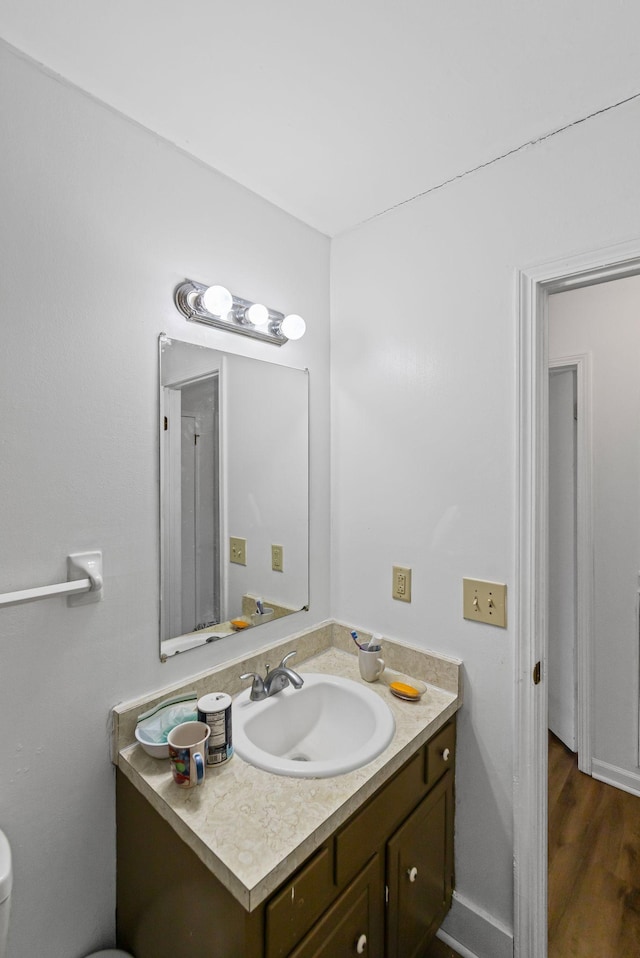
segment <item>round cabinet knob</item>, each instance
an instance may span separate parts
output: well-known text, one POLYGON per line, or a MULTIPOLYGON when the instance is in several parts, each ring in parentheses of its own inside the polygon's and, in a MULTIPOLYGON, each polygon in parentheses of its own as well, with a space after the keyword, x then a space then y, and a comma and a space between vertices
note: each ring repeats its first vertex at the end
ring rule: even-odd
POLYGON ((450 756, 450 752, 449 748, 445 748, 443 752, 442 753, 442 757, 445 762, 447 762, 448 761, 450 756))
POLYGON ((366 949, 367 943, 367 938, 365 934, 361 934, 357 942, 356 946, 356 950, 357 954, 364 954, 366 949))
POLYGON ((413 867, 407 870, 407 874, 410 882, 415 882, 417 878, 418 872, 417 867, 413 867))

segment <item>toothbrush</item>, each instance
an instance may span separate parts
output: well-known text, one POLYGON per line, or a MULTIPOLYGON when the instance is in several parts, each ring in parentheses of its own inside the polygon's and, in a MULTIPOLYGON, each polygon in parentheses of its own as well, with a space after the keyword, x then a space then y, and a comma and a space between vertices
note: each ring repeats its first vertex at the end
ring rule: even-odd
POLYGON ((350 635, 353 640, 357 646, 360 650, 365 650, 367 646, 363 645, 362 646, 358 640, 358 635, 356 631, 352 630, 350 633, 350 635))

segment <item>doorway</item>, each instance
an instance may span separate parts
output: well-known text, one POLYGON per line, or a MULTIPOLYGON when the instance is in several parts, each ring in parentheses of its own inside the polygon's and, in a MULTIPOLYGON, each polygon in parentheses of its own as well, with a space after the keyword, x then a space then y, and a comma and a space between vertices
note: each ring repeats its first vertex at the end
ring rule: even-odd
POLYGON ((546 669, 548 680, 548 726, 567 747, 578 755, 578 769, 591 775, 593 747, 594 598, 593 535, 593 502, 592 357, 590 352, 559 356, 563 349, 554 349, 552 338, 548 360, 548 562, 547 577, 548 615, 546 669))
POLYGON ((633 715, 638 711, 638 655, 637 574, 640 552, 638 492, 640 485, 638 430, 640 399, 636 356, 640 355, 640 276, 630 276, 549 296, 549 495, 548 640, 547 659, 549 727, 557 735, 550 742, 549 787, 549 955, 573 954, 573 941, 585 957, 614 953, 635 958, 640 951, 640 921, 629 901, 638 895, 640 839, 628 825, 639 816, 638 731, 633 715), (582 697, 573 668, 576 649, 588 650, 591 706, 580 711, 593 730, 590 751, 581 752, 580 770, 594 775, 591 782, 581 775, 572 753, 578 750, 577 735, 572 742, 571 696, 582 697), (587 349, 579 376, 588 366, 591 418, 572 413, 573 392, 579 369, 564 358, 568 348, 587 349), (593 629, 588 634, 574 620, 574 583, 584 577, 583 600, 593 594, 593 629), (592 464, 594 486, 591 506, 585 510, 576 493, 583 471, 575 467, 586 457, 592 464), (590 529, 592 546, 578 563, 578 529, 590 529), (576 449, 578 428, 590 438, 588 449, 576 449), (585 514, 580 522, 573 521, 580 508, 585 514), (618 789, 627 789, 633 796, 616 794, 618 789))
POLYGON ((556 262, 519 274, 518 399, 518 571, 518 637, 516 661, 517 728, 515 746, 516 767, 514 797, 515 819, 515 871, 515 955, 519 958, 547 958, 547 855, 548 811, 547 789, 548 771, 548 620, 547 616, 549 523, 548 518, 548 420, 549 300, 550 294, 594 285, 640 274, 640 244, 636 243, 556 262))
POLYGON ((165 492, 162 503, 161 520, 165 534, 162 559, 163 593, 165 601, 161 605, 161 641, 210 627, 221 621, 222 596, 220 566, 220 468, 219 377, 217 373, 162 388, 162 415, 164 423, 161 448, 161 467, 163 471, 165 492))
POLYGON ((577 718, 578 689, 577 674, 577 644, 578 640, 577 617, 578 604, 577 595, 578 566, 577 559, 577 470, 578 460, 577 437, 577 369, 575 365, 556 364, 549 361, 549 602, 548 608, 549 628, 548 661, 548 723, 550 732, 573 753, 578 753, 577 718))

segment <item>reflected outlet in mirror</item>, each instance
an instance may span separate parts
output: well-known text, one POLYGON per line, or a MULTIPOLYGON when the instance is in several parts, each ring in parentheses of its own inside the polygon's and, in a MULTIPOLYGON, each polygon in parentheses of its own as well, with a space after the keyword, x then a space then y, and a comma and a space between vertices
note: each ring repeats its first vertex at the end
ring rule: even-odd
POLYGON ((161 659, 227 637, 230 642, 238 629, 250 628, 308 607, 309 494, 308 371, 265 362, 159 336, 160 385, 160 552, 161 560, 160 649, 161 659), (275 541, 288 556, 282 572, 273 569, 272 545, 275 541), (242 555, 234 553, 229 543, 242 543, 242 555))

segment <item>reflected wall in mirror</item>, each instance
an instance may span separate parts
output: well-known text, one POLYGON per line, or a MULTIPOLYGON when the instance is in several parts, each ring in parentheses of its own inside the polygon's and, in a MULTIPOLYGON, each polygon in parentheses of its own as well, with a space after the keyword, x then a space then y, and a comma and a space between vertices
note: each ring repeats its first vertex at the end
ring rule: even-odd
POLYGON ((309 509, 308 371, 256 360, 168 338, 163 334, 159 338, 160 426, 160 651, 161 659, 265 623, 308 607, 309 509))

